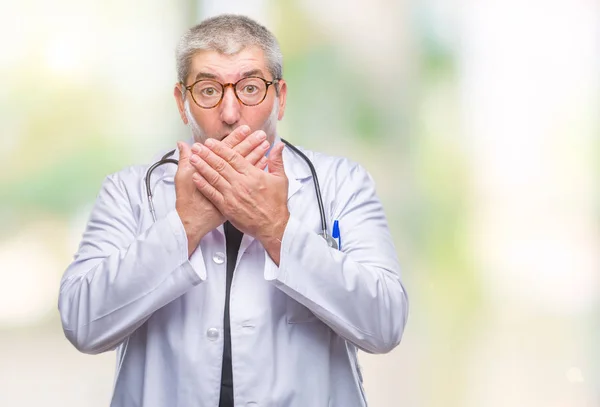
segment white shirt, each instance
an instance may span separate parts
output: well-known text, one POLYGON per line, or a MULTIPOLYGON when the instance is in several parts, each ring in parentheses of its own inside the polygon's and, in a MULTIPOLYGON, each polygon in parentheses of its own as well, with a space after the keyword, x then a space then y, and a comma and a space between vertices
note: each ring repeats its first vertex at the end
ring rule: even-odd
MULTIPOLYGON (((258 241, 247 234, 243 237, 231 288, 230 319, 235 407, 343 407, 366 406, 360 369, 357 362, 357 348, 372 353, 387 353, 400 342, 408 314, 408 300, 400 279, 399 265, 380 200, 376 196, 373 180, 362 167, 345 159, 303 150, 313 163, 319 178, 329 231, 334 220, 339 220, 342 250, 331 249, 320 235, 320 218, 311 171, 305 162, 287 147, 283 155, 285 171, 289 179, 288 206, 291 215, 282 239, 280 266, 276 266, 258 241)), ((82 352, 94 354, 117 349, 117 368, 111 407, 218 407, 222 364, 226 263, 225 239, 222 225, 205 236, 189 260, 186 234, 175 208, 174 174, 177 166, 168 163, 156 169, 151 178, 158 221, 154 223, 149 211, 144 179, 148 166, 131 167, 105 178, 74 261, 65 272, 60 287, 59 306, 64 332, 73 345, 82 352)))

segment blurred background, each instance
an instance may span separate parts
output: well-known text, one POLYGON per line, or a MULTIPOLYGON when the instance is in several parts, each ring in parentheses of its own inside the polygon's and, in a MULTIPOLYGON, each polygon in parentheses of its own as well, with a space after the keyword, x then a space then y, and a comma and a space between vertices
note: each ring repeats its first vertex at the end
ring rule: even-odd
POLYGON ((594 0, 297 0, 175 1, 23 0, 0 4, 0 386, 0 406, 108 406, 112 389, 115 354, 89 356, 78 353, 63 336, 57 311, 58 282, 75 251, 104 176, 129 165, 149 162, 158 151, 173 148, 175 141, 188 138, 188 130, 180 122, 172 94, 175 76, 174 47, 184 30, 208 16, 226 12, 247 14, 269 27, 279 39, 284 53, 284 75, 289 85, 288 107, 279 135, 307 148, 348 157, 363 164, 374 177, 391 226, 412 305, 403 343, 387 356, 360 355, 370 407, 587 407, 600 405, 600 242, 599 223, 600 4, 594 0))

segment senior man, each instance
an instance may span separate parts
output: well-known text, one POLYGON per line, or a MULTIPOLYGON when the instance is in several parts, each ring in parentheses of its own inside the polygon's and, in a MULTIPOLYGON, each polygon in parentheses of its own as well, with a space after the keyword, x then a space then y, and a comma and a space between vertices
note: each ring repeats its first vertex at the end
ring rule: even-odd
POLYGON ((205 20, 184 34, 176 51, 178 81, 173 92, 182 121, 190 127, 193 137, 191 145, 181 141, 175 151, 164 156, 160 166, 133 166, 105 178, 75 258, 61 281, 59 304, 64 333, 79 351, 92 354, 117 349, 117 370, 111 406, 116 407, 218 407, 336 407, 367 406, 356 352, 387 353, 399 343, 407 320, 408 303, 388 225, 371 177, 362 167, 348 160, 285 146, 275 131, 277 122, 285 116, 287 85, 282 72, 282 55, 275 37, 264 27, 244 16, 224 15, 205 20))

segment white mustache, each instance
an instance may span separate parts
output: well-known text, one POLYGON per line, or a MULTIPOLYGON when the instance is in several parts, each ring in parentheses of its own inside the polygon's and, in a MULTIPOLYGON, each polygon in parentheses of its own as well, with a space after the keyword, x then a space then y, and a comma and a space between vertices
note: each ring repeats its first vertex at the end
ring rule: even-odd
MULTIPOLYGON (((209 138, 213 138, 219 140, 223 139, 234 130, 237 126, 232 126, 226 130, 226 134, 221 137, 216 136, 212 137, 205 132, 197 121, 196 121, 191 113, 189 99, 186 99, 184 103, 185 114, 188 121, 188 127, 192 134, 194 141, 204 143, 209 138)), ((275 133, 277 121, 278 121, 279 107, 278 98, 275 98, 273 107, 269 116, 260 129, 253 129, 251 131, 264 130, 268 137, 272 137, 275 133)))

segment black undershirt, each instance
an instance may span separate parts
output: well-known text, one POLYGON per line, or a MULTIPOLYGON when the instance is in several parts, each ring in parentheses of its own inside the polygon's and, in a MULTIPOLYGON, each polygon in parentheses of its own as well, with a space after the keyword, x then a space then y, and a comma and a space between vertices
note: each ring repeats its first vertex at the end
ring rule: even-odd
POLYGON ((219 407, 234 407, 233 386, 232 367, 231 346, 230 316, 229 309, 231 284, 238 254, 243 234, 227 221, 224 225, 226 244, 227 267, 226 272, 226 291, 224 313, 224 344, 222 370, 221 386, 219 407))

